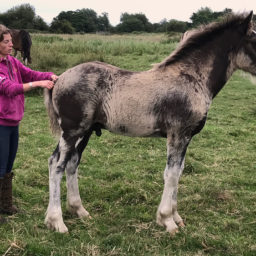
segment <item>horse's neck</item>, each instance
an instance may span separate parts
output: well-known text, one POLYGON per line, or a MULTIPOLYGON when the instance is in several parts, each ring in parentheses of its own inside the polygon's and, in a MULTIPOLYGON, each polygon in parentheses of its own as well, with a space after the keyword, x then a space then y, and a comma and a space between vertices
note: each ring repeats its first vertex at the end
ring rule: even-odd
POLYGON ((193 56, 190 61, 190 65, 191 71, 197 78, 198 82, 207 90, 210 98, 214 98, 223 87, 226 83, 232 74, 234 69, 230 60, 231 57, 229 52, 226 50, 211 49, 208 53, 204 53, 204 51, 198 53, 197 52, 198 56, 193 56))

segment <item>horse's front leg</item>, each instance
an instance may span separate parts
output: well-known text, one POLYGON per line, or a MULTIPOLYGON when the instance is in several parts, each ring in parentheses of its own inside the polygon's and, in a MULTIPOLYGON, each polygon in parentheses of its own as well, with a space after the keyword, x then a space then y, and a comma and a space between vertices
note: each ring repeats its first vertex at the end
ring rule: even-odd
MULTIPOLYGON (((173 218, 175 222, 176 223, 177 223, 179 227, 185 227, 185 225, 182 218, 180 216, 177 210, 177 198, 178 190, 178 186, 176 186, 176 190, 175 188, 172 199, 173 203, 172 207, 173 209, 173 218)), ((185 158, 184 156, 183 161, 181 167, 180 175, 182 174, 184 167, 185 158)))
POLYGON ((177 224, 180 226, 184 226, 183 220, 178 213, 177 208, 177 200, 178 182, 184 166, 184 160, 186 149, 188 144, 187 140, 177 140, 173 141, 173 138, 171 139, 168 138, 167 145, 167 162, 166 167, 164 173, 164 189, 159 207, 157 213, 157 223, 162 226, 166 227, 166 229, 171 235, 175 234, 178 230, 177 224))

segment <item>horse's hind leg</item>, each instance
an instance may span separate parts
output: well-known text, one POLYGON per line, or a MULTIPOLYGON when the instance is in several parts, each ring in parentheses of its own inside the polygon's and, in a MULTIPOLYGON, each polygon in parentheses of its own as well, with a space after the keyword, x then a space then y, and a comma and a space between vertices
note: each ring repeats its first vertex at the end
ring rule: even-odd
POLYGON ((23 62, 26 66, 28 64, 28 60, 26 52, 22 51, 21 52, 21 56, 23 60, 23 62))
POLYGON ((28 62, 31 63, 30 60, 31 62, 30 57, 30 52, 28 50, 24 50, 23 55, 23 60, 26 66, 27 64, 28 66, 28 62))
POLYGON ((89 216, 89 214, 85 209, 82 204, 82 203, 79 192, 78 180, 77 175, 78 177, 78 165, 79 165, 82 154, 88 142, 92 132, 90 131, 89 131, 76 146, 76 152, 72 155, 70 160, 67 164, 66 170, 67 178, 67 208, 72 214, 76 214, 80 218, 89 216))
POLYGON ((57 170, 58 163, 63 156, 61 156, 60 148, 59 147, 59 143, 58 145, 51 157, 50 157, 48 161, 49 171, 49 202, 47 210, 45 219, 45 223, 47 227, 63 233, 68 231, 68 230, 63 221, 62 214, 60 196, 60 185, 64 170, 63 168, 57 170))
POLYGON ((61 206, 60 195, 60 186, 62 177, 65 170, 66 165, 70 158, 74 149, 76 139, 71 139, 73 140, 66 141, 63 136, 62 136, 57 147, 52 155, 49 159, 49 186, 50 194, 49 203, 46 214, 45 223, 47 227, 55 230, 62 233, 67 232, 68 230, 63 221, 61 206))

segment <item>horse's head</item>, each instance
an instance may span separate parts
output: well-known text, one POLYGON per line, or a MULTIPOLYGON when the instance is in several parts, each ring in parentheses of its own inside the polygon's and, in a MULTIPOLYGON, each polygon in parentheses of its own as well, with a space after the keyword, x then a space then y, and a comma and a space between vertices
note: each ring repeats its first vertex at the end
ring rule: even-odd
POLYGON ((251 12, 245 19, 243 23, 240 28, 238 28, 242 34, 242 38, 243 38, 236 58, 236 62, 237 68, 241 69, 254 75, 256 75, 256 31, 253 30, 253 26, 252 22, 253 12, 251 12))

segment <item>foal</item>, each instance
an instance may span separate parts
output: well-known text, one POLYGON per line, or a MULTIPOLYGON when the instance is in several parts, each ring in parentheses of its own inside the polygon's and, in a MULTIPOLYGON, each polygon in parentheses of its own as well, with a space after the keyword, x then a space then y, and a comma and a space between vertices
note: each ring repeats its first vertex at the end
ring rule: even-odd
POLYGON ((165 227, 168 232, 172 234, 178 230, 178 226, 185 226, 177 210, 177 195, 179 179, 183 170, 186 151, 193 136, 201 131, 206 121, 208 110, 213 99, 222 88, 235 70, 240 69, 256 75, 256 37, 251 25, 252 13, 244 15, 235 15, 220 23, 214 23, 190 34, 170 56, 150 70, 142 72, 133 72, 120 69, 114 66, 99 62, 91 62, 78 65, 68 70, 61 75, 52 92, 46 92, 45 99, 52 126, 53 131, 60 131, 60 138, 57 147, 49 159, 49 179, 50 197, 45 222, 48 227, 60 232, 67 232, 68 230, 63 221, 60 198, 60 182, 65 170, 67 175, 68 209, 80 217, 90 216, 82 204, 78 189, 77 170, 82 153, 86 146, 93 131, 100 135, 101 129, 106 129, 112 132, 130 136, 159 136, 167 138, 167 160, 164 175, 164 188, 160 204, 157 211, 157 223, 165 227))

